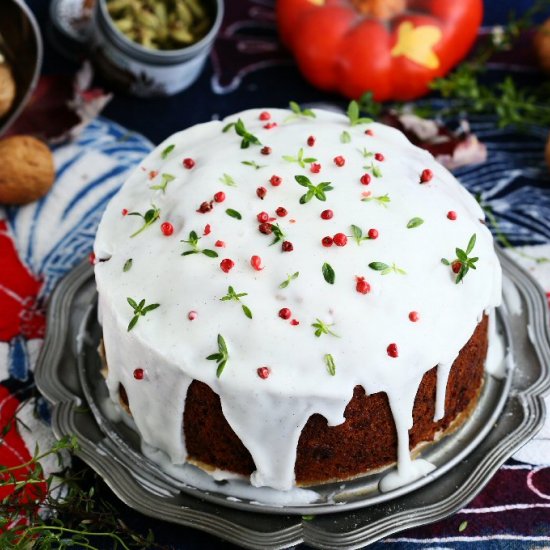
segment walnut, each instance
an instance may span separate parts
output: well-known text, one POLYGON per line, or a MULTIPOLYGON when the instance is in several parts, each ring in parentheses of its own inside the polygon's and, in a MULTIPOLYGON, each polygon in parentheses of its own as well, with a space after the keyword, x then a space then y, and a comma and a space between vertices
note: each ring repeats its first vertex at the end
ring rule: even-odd
POLYGON ((16 85, 10 68, 7 64, 0 62, 0 118, 4 116, 12 107, 16 94, 16 85))
POLYGON ((34 201, 46 194, 53 183, 55 176, 53 157, 48 147, 42 142, 30 136, 13 136, 0 141, 0 192, 0 204, 24 204, 34 201))

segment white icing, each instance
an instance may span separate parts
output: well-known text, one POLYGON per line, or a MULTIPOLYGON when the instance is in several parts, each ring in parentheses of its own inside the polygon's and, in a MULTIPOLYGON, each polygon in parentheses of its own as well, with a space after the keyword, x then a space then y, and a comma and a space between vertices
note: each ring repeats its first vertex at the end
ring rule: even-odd
POLYGON ((513 367, 513 357, 510 350, 505 351, 505 347, 502 336, 499 334, 496 319, 496 314, 494 311, 489 314, 489 324, 488 328, 489 342, 485 366, 485 370, 490 374, 501 379, 505 377, 509 368, 513 367))
POLYGON ((423 459, 415 459, 414 461, 408 460, 405 466, 400 466, 396 469, 391 471, 383 477, 379 483, 379 490, 382 492, 388 492, 396 489, 413 482, 431 472, 436 468, 433 464, 423 459))
MULTIPOLYGON (((344 421, 343 413, 356 385, 362 385, 368 394, 387 392, 399 435, 399 476, 407 479, 414 468, 407 447, 415 394, 423 374, 435 365, 449 365, 470 337, 483 311, 500 303, 501 271, 481 208, 449 172, 428 153, 413 146, 400 132, 379 124, 369 124, 374 136, 364 135, 365 125, 351 126, 345 116, 316 110, 317 117, 281 124, 290 112, 272 109, 270 113, 279 126, 266 130, 257 109, 191 128, 169 138, 146 158, 108 205, 94 242, 97 259, 110 258, 96 264, 96 276, 109 372, 107 382, 112 399, 118 399, 118 383, 124 384, 137 427, 146 443, 165 451, 176 464, 186 460, 182 423, 187 388, 194 378, 205 383, 220 396, 224 416, 252 455, 257 467, 251 483, 289 490, 294 484, 294 459, 301 430, 313 412, 324 415, 332 426, 344 421), (450 269, 439 260, 455 258, 455 247, 465 248, 472 233, 478 237, 473 253, 480 260, 458 286, 450 269), (274 236, 259 233, 256 215, 263 211, 274 217, 277 206, 288 209, 288 215, 277 220, 295 250, 282 253, 280 243, 270 246, 274 236), (351 235, 350 225, 379 230, 379 238, 358 243, 350 236, 346 247, 322 247, 321 238, 339 232, 351 235), (233 129, 223 134, 222 128, 241 117, 247 129, 273 150, 268 157, 256 145, 243 150, 233 129), (334 189, 326 193, 327 201, 298 202, 306 190, 295 182, 294 175, 305 175, 316 185, 330 180, 334 189), (373 161, 384 174, 365 187, 359 180, 372 160, 359 153, 363 149, 384 154, 384 162, 373 161), (160 219, 134 238, 129 237, 144 224, 140 216, 122 216, 122 209, 144 213, 153 203, 161 209, 160 219), (222 333, 229 350, 229 360, 221 376, 216 378, 216 363, 205 358, 217 351, 217 335, 222 333), (126 298, 161 304, 127 331, 133 312, 126 298), (202 236, 198 246, 218 251, 218 259, 199 254, 182 256, 191 230, 202 236), (305 157, 315 157, 323 167, 318 175, 282 158, 283 154, 296 157, 301 147, 305 157), (247 295, 240 299, 253 311, 253 319, 246 318, 239 303, 221 300, 230 285, 247 295), (408 274, 381 274, 367 267, 373 261, 396 264, 408 274), (196 212, 200 204, 222 190, 227 199, 205 214, 196 212), (340 337, 324 334, 316 338, 312 325, 319 317, 340 337), (391 200, 386 208, 375 201, 361 202, 363 191, 378 196, 388 194, 391 200), (320 268, 327 261, 336 273, 335 285, 325 282, 320 268), (372 291, 364 296, 355 290, 356 276, 366 277, 372 291), (281 307, 290 307, 298 327, 277 317, 281 307), (149 188, 160 183, 162 173, 175 175, 164 192, 149 188), (334 357, 337 373, 331 377, 323 360, 327 353, 334 357), (428 184, 419 184, 419 174, 428 167, 435 176, 428 184), (228 274, 220 270, 220 260, 230 257, 236 264, 228 274), (160 230, 161 222, 172 222, 175 232, 167 238, 160 230), (263 271, 255 271, 249 263, 252 255, 261 256, 263 271), (405 227, 412 217, 421 217, 425 223, 411 230, 405 227), (301 273, 286 289, 278 285, 294 272, 301 273), (319 213, 328 207, 335 212, 332 220, 322 220, 319 213), (191 157, 197 163, 191 171, 183 167, 182 158, 191 157), (270 377, 262 380, 255 370, 269 365, 270 377), (230 188, 219 181, 226 173, 238 184, 230 188), (273 173, 282 177, 283 183, 276 188, 268 182, 273 173), (388 357, 388 344, 397 343, 399 357, 388 357), (227 207, 241 212, 242 221, 226 215, 227 207), (256 196, 256 187, 266 187, 267 195, 263 201, 256 196), (142 381, 133 378, 135 367, 146 371, 142 381), (350 144, 339 141, 344 129, 352 136, 350 144), (332 158, 344 155, 345 165, 337 168, 332 158), (408 313, 417 310, 420 320, 411 323, 408 313), (164 160, 160 153, 170 145, 176 145, 164 160), (446 219, 449 209, 457 212, 457 221, 446 219), (305 143, 310 134, 317 138, 313 148, 305 143), (124 273, 122 267, 132 257, 132 268, 124 273), (195 321, 187 320, 190 310, 198 312, 195 321), (244 165, 242 161, 255 161, 261 168, 244 165), (211 225, 211 234, 203 236, 205 224, 211 225), (216 240, 225 241, 225 248, 215 248, 216 240), (157 178, 149 179, 149 171, 159 171, 157 178)), ((437 399, 444 403, 444 390, 437 399)))
POLYGON ((436 396, 435 410, 434 417, 434 421, 441 420, 445 415, 445 405, 446 389, 450 372, 452 366, 452 362, 445 363, 440 363, 437 367, 436 396))

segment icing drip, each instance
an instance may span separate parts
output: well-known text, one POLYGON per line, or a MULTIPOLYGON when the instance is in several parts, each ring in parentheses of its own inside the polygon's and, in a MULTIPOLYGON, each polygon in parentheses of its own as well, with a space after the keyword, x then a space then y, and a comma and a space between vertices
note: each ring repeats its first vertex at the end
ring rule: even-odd
POLYGON ((344 410, 357 384, 370 394, 386 390, 397 429, 399 479, 410 479, 428 467, 410 459, 408 448, 414 398, 424 373, 439 364, 436 418, 444 409, 446 379, 454 357, 470 338, 483 311, 500 303, 500 269, 481 207, 431 155, 413 146, 399 131, 377 124, 351 126, 346 116, 316 110, 316 118, 299 118, 283 125, 290 111, 271 109, 269 129, 260 118, 261 110, 250 110, 225 120, 199 125, 172 136, 149 155, 110 202, 99 227, 94 249, 97 256, 111 259, 94 265, 109 373, 107 382, 112 400, 117 400, 119 383, 124 386, 138 430, 145 442, 166 452, 175 464, 186 460, 182 421, 187 390, 193 378, 205 383, 220 396, 224 416, 253 457, 257 468, 251 483, 285 490, 293 486, 296 449, 302 428, 313 413, 323 414, 331 425, 342 423, 344 410), (459 285, 441 258, 453 259, 455 247, 464 247, 475 233, 477 263, 459 285), (127 299, 160 305, 127 329, 134 312, 127 299), (224 127, 241 119, 245 129, 263 143, 242 148, 243 135, 224 127), (312 188, 325 182, 332 183, 319 200, 312 188), (227 345, 226 356, 220 357, 219 334, 227 345), (143 377, 137 381, 132 372, 143 368, 143 377), (431 177, 422 184, 420 178, 427 170, 431 177), (446 215, 451 209, 457 216, 451 221, 446 215), (123 269, 131 258, 131 269, 123 269))
POLYGON ((452 366, 452 362, 438 364, 437 369, 436 398, 434 421, 441 420, 445 415, 445 405, 447 384, 450 372, 452 366))

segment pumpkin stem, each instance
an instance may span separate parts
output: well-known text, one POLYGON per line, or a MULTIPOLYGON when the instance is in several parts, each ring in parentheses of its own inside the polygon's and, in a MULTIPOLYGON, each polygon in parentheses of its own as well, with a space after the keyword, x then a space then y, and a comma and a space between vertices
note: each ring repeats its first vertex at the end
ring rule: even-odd
POLYGON ((407 0, 350 0, 357 11, 364 15, 370 16, 377 19, 388 20, 405 10, 407 4, 407 0))

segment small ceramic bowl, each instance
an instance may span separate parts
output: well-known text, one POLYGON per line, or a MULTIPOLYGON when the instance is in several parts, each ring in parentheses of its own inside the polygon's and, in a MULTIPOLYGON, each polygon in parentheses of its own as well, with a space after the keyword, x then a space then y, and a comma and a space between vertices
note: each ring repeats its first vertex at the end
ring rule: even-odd
POLYGON ((175 94, 190 86, 198 77, 210 52, 223 18, 223 0, 205 0, 204 4, 213 22, 211 27, 205 36, 197 42, 184 48, 172 50, 156 50, 145 47, 129 39, 116 27, 107 10, 106 0, 97 0, 93 36, 93 50, 95 66, 113 84, 131 94, 141 97, 166 96, 175 94))
POLYGON ((0 51, 11 69, 16 84, 16 97, 10 109, 4 116, 0 117, 0 135, 2 135, 25 107, 38 81, 43 55, 43 45, 38 25, 32 13, 22 0, 0 0, 0 51))

